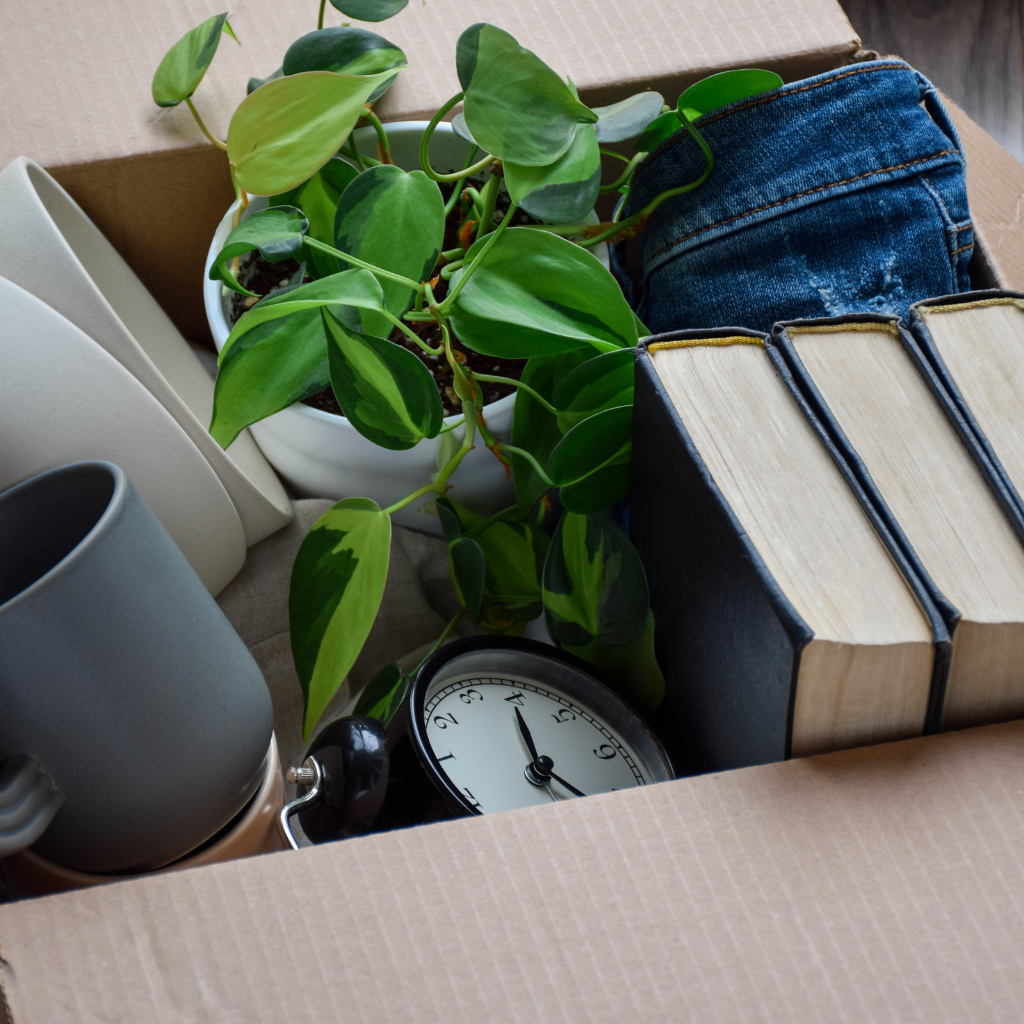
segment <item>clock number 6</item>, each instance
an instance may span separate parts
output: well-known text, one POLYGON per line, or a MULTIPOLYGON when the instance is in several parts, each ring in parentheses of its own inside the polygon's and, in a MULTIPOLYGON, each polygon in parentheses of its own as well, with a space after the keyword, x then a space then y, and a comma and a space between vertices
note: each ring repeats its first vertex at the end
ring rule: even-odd
POLYGON ((435 716, 433 720, 435 725, 440 729, 446 729, 449 723, 456 725, 459 723, 452 713, 448 714, 435 716))
POLYGON ((610 759, 616 757, 616 751, 614 747, 608 744, 602 744, 601 746, 593 751, 598 758, 603 759, 610 759))
POLYGON ((575 720, 576 716, 567 708, 563 708, 556 714, 551 715, 556 721, 556 723, 560 723, 572 720, 575 720))
POLYGON ((469 689, 460 694, 460 699, 463 703, 468 704, 475 700, 483 700, 483 696, 479 692, 474 689, 469 689))

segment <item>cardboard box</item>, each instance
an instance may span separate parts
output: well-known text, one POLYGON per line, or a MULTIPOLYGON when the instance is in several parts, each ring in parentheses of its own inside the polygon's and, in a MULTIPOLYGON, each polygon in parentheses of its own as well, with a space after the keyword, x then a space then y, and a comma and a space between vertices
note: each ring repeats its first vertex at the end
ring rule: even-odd
MULTIPOLYGON (((656 787, 392 833, 0 906, 0 1020, 6 1024, 333 1021, 808 1021, 1018 1021, 1024 999, 1022 879, 1024 724, 1014 724, 667 783, 656 787)), ((96 220, 189 338, 206 334, 200 291, 203 259, 215 226, 231 198, 224 157, 204 141, 185 109, 159 110, 149 100, 150 75, 169 44, 219 8, 208 0, 177 0, 158 9, 122 0, 101 0, 73 14, 52 0, 0 5, 1 165, 23 153, 43 163, 96 220)), ((515 6, 452 0, 412 0, 404 13, 377 28, 405 49, 412 63, 379 110, 387 120, 427 116, 455 91, 454 42, 462 28, 481 18, 501 24, 578 84, 585 101, 604 104, 651 85, 670 98, 706 72, 750 65, 772 68, 790 81, 850 62, 860 43, 834 0, 619 0, 601 5, 580 0, 519 0, 515 6)), ((1019 217, 1024 169, 958 110, 953 112, 968 151, 970 200, 984 249, 978 282, 1024 289, 1024 242, 1019 217)), ((249 75, 273 71, 290 41, 316 23, 311 0, 241 0, 232 17, 243 49, 226 40, 195 102, 221 136, 249 75)))

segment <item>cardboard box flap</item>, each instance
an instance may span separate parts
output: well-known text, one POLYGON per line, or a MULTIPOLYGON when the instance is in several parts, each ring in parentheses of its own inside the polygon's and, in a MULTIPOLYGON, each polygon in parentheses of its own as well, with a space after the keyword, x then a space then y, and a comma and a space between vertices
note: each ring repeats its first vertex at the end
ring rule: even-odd
POLYGON ((1019 1021, 1024 990, 1024 722, 697 778, 582 800, 391 833, 0 907, 0 971, 14 1024, 56 1024, 67 1021, 167 1022, 486 1021, 909 1021, 1019 1021))
MULTIPOLYGON (((470 0, 412 0, 399 15, 383 23, 366 25, 402 47, 411 62, 379 108, 386 119, 428 117, 459 88, 454 63, 455 43, 463 28, 486 19, 508 30, 561 73, 572 75, 582 93, 624 96, 655 81, 687 82, 702 74, 735 66, 794 61, 790 76, 823 71, 844 61, 860 44, 835 0, 769 0, 753 5, 740 0, 687 0, 668 6, 656 0, 637 0, 601 5, 584 0, 552 4, 546 0, 523 0, 514 4, 477 3, 470 0)), ((114 0, 90 5, 87 18, 68 18, 66 7, 52 0, 30 4, 0 4, 0 64, 4 69, 4 105, 7 113, 0 139, 0 167, 23 154, 50 168, 172 149, 208 146, 185 107, 159 109, 149 93, 153 73, 166 50, 186 32, 225 7, 219 0, 144 6, 114 0)), ((225 36, 212 65, 194 100, 211 129, 223 139, 231 113, 243 98, 249 76, 265 76, 281 65, 285 50, 297 37, 316 28, 317 0, 243 0, 230 13, 241 47, 225 36)), ((346 19, 328 4, 325 25, 337 25, 346 19)))

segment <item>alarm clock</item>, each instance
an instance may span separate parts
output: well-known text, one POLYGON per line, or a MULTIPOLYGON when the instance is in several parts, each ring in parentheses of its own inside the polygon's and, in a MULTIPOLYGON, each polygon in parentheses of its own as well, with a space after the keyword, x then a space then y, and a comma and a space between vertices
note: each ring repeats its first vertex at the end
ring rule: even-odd
POLYGON ((281 813, 282 831, 292 847, 299 848, 288 822, 293 814, 308 841, 317 842, 466 815, 484 814, 652 784, 675 777, 666 749, 640 716, 581 660, 550 645, 514 638, 473 637, 449 643, 426 660, 414 677, 401 710, 385 732, 375 720, 357 716, 330 722, 311 744, 302 768, 290 772, 301 795, 281 813))

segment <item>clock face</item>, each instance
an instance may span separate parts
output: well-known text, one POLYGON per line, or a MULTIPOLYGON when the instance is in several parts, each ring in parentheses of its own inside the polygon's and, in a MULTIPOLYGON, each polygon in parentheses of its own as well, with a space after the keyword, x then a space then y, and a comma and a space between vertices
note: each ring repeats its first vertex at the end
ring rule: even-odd
MULTIPOLYGON (((537 671, 538 664, 519 665, 535 671, 499 671, 483 671, 479 653, 459 672, 458 660, 436 676, 426 688, 420 711, 425 741, 450 785, 472 812, 487 813, 575 798, 578 794, 588 795, 645 785, 671 777, 671 770, 653 738, 632 711, 605 687, 578 671, 555 662, 555 670, 537 671), (530 736, 547 772, 530 771, 534 761, 524 731, 530 736)), ((534 656, 526 661, 551 661, 534 656)))

